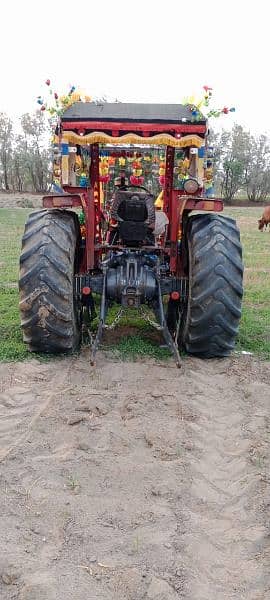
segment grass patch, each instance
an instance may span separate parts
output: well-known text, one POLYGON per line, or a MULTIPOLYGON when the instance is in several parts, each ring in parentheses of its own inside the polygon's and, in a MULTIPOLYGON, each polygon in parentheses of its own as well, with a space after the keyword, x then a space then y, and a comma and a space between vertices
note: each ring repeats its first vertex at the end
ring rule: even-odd
POLYGON ((24 209, 0 209, 0 283, 1 287, 9 287, 13 286, 17 287, 19 267, 19 259, 21 248, 21 239, 28 214, 32 211, 24 209))
POLYGON ((24 225, 30 210, 20 209, 0 209, 0 360, 4 361, 21 360, 29 356, 25 345, 22 340, 22 335, 20 324, 18 305, 19 301, 18 284, 19 262, 19 257, 21 249, 21 240, 24 228, 24 225))
POLYGON ((1 339, 0 348, 0 361, 23 360, 28 354, 26 347, 22 340, 22 335, 19 320, 18 307, 19 295, 17 289, 1 289, 0 290, 0 341, 1 339))
MULTIPOLYGON (((270 320, 269 316, 270 294, 270 232, 258 232, 257 221, 262 212, 261 208, 254 207, 242 208, 225 207, 224 214, 235 218, 240 228, 243 248, 245 270, 244 281, 245 291, 243 305, 243 312, 237 345, 237 350, 243 350, 251 352, 261 357, 270 359, 270 320)), ((27 209, 0 209, 0 361, 6 360, 21 360, 30 356, 22 340, 18 307, 19 297, 17 288, 21 242, 26 219, 31 210, 27 209)), ((105 348, 115 349, 122 359, 149 356, 159 359, 163 359, 171 356, 167 349, 160 347, 163 342, 158 332, 152 329, 149 324, 139 318, 136 309, 123 316, 118 326, 112 331, 106 333, 104 341, 105 348)), ((108 323, 112 323, 119 307, 113 307, 110 311, 108 317, 108 323)), ((46 361, 51 357, 46 356, 46 361)))
POLYGON ((128 360, 146 356, 162 360, 170 358, 171 354, 168 349, 159 346, 156 341, 152 341, 146 337, 136 334, 138 335, 127 335, 119 339, 117 343, 111 346, 114 353, 117 353, 122 360, 128 360))
POLYGON ((258 310, 255 306, 254 308, 244 304, 241 322, 237 344, 237 350, 243 350, 251 352, 260 356, 265 359, 270 359, 270 338, 269 315, 269 309, 266 308, 258 310))
POLYGON ((243 257, 245 270, 244 275, 244 294, 242 315, 236 349, 239 351, 249 351, 266 359, 270 359, 270 242, 270 236, 268 232, 259 232, 257 222, 262 212, 262 208, 253 208, 249 207, 244 209, 236 208, 226 208, 224 212, 231 217, 235 218, 240 229, 243 248, 243 257))

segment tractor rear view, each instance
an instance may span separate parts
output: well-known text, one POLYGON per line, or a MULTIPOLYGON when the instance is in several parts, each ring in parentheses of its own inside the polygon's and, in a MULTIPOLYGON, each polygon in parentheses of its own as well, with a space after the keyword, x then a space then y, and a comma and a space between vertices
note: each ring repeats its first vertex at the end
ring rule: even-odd
POLYGON ((53 353, 73 351, 79 347, 84 329, 89 330, 93 360, 104 330, 109 309, 118 304, 117 320, 131 308, 136 310, 159 330, 180 365, 179 349, 204 358, 228 356, 234 348, 241 312, 243 266, 239 232, 234 220, 220 215, 224 205, 221 200, 212 197, 211 158, 207 143, 207 123, 205 119, 193 123, 189 106, 111 103, 100 105, 90 102, 76 102, 64 112, 55 137, 55 157, 54 172, 59 191, 43 198, 43 210, 31 213, 25 226, 20 263, 20 307, 23 336, 31 351, 53 353), (99 312, 95 338, 90 332, 99 312))

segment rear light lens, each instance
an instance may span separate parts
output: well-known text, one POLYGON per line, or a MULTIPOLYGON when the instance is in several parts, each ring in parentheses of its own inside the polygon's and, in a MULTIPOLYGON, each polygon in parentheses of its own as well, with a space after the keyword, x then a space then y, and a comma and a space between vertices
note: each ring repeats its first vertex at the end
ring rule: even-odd
POLYGON ((172 300, 179 300, 180 298, 180 293, 178 291, 175 291, 171 292, 170 296, 172 300))
POLYGON ((184 189, 186 193, 191 194, 196 194, 199 188, 199 184, 197 180, 195 179, 187 179, 184 184, 184 189))
POLYGON ((85 295, 90 295, 91 292, 91 288, 87 286, 86 286, 82 288, 82 294, 85 295))

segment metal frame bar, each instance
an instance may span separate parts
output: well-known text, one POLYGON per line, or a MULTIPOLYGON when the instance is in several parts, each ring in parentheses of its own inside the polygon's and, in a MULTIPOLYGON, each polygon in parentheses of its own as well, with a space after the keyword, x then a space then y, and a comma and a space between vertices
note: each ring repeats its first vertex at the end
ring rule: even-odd
POLYGON ((91 353, 91 359, 90 361, 91 365, 95 365, 95 356, 99 345, 101 340, 104 327, 107 313, 108 309, 108 304, 106 300, 106 295, 107 273, 107 268, 104 273, 103 283, 103 287, 101 299, 100 314, 100 318, 97 333, 95 337, 94 343, 92 344, 91 353))
POLYGON ((154 132, 179 133, 179 134, 184 133, 204 134, 206 131, 206 125, 167 123, 162 124, 158 123, 149 123, 124 121, 120 122, 112 121, 88 121, 79 120, 77 121, 63 121, 62 123, 63 131, 68 130, 91 130, 99 132, 106 131, 124 131, 128 130, 146 133, 154 132))
POLYGON ((181 366, 181 360, 177 344, 173 339, 168 328, 164 312, 164 309, 161 292, 160 281, 158 277, 157 278, 158 303, 158 304, 154 309, 156 317, 160 324, 160 330, 163 336, 165 341, 175 358, 177 366, 180 368, 181 366))

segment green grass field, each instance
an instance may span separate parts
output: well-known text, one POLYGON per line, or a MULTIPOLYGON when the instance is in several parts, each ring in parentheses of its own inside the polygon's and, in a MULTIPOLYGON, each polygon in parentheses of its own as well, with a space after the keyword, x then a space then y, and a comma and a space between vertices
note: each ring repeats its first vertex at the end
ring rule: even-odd
POLYGON ((249 351, 269 359, 270 357, 270 231, 259 232, 257 224, 257 220, 262 215, 262 208, 230 208, 225 209, 224 213, 235 218, 240 229, 243 248, 243 254, 245 270, 244 277, 244 293, 243 310, 238 340, 237 349, 249 351))
MULTIPOLYGON (((244 253, 245 275, 245 289, 242 318, 237 346, 238 351, 245 350, 265 358, 270 358, 270 235, 269 231, 262 233, 257 230, 257 220, 261 213, 261 208, 225 208, 225 214, 229 215, 236 219, 240 228, 244 253)), ((18 305, 18 267, 22 234, 27 216, 31 210, 27 209, 0 209, 0 360, 14 360, 23 359, 29 355, 22 341, 19 318, 18 305)), ((125 336, 121 337, 121 329, 115 331, 109 337, 114 339, 115 347, 121 356, 140 355, 149 355, 160 359, 168 357, 168 351, 159 347, 158 337, 147 324, 138 320, 135 313, 131 318, 123 322, 125 336)))

